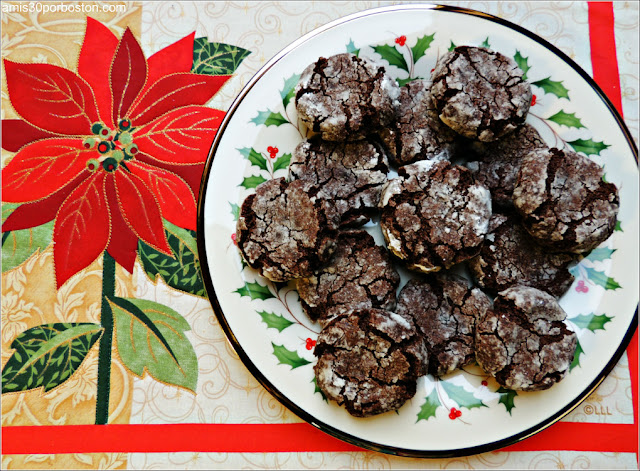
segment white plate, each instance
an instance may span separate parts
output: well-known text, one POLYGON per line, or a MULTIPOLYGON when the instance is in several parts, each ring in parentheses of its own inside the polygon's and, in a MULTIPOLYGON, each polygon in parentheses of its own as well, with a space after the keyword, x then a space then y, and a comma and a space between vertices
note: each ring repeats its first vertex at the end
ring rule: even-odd
MULTIPOLYGON (((516 25, 485 14, 459 8, 407 5, 366 11, 337 20, 301 38, 267 63, 253 78, 233 104, 215 140, 205 171, 199 206, 199 252, 207 290, 221 325, 247 368, 275 396, 300 417, 332 435, 365 448, 402 455, 432 457, 470 454, 492 450, 522 439, 562 418, 598 385, 619 359, 637 326, 638 282, 638 185, 637 151, 621 118, 589 76, 554 46, 516 25), (546 391, 515 394, 503 391, 475 365, 436 381, 432 376, 420 378, 416 395, 398 411, 364 419, 353 417, 315 391, 312 348, 307 344, 315 339, 320 328, 306 320, 292 286, 275 285, 243 265, 232 239, 236 223, 236 210, 257 183, 273 177, 287 176, 286 161, 306 132, 298 123, 290 92, 300 71, 319 57, 357 49, 360 55, 386 64, 388 72, 398 79, 429 76, 438 56, 453 44, 482 45, 487 38, 491 48, 511 57, 518 57, 537 98, 527 121, 537 128, 550 146, 577 146, 605 168, 606 178, 620 188, 619 230, 573 270, 577 280, 560 302, 579 338, 578 364, 563 381, 546 391), (463 413, 456 419, 448 418, 452 406, 463 413), (268 148, 277 147, 276 158, 270 158, 268 148)), ((369 224, 368 230, 381 242, 378 225, 369 224)))

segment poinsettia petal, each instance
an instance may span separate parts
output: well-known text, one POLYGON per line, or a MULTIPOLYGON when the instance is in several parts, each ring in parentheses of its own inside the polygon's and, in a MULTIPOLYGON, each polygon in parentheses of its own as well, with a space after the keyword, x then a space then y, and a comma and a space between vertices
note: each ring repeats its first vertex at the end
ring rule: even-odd
POLYGON ((106 180, 106 194, 107 202, 111 209, 111 237, 107 249, 108 253, 113 257, 115 261, 130 273, 132 273, 137 255, 138 242, 138 238, 132 231, 123 217, 119 209, 115 185, 115 178, 111 173, 106 180))
POLYGON ((110 128, 114 127, 112 120, 112 100, 109 75, 113 59, 119 40, 106 26, 91 17, 87 17, 87 22, 85 36, 81 49, 78 61, 78 74, 87 81, 93 90, 97 101, 101 120, 110 128))
POLYGON ((130 171, 135 175, 139 176, 149 189, 157 198, 162 213, 162 217, 172 223, 180 227, 188 229, 196 230, 196 201, 193 193, 185 181, 178 176, 165 170, 139 162, 129 164, 130 171))
POLYGON ((120 118, 124 118, 127 114, 131 105, 134 101, 144 86, 147 76, 147 63, 143 52, 138 42, 129 28, 127 28, 121 39, 114 56, 109 78, 113 100, 113 110, 112 114, 114 123, 118 122, 120 118))
POLYGON ((20 148, 29 143, 46 138, 57 137, 60 135, 51 133, 33 126, 24 120, 18 119, 6 119, 2 121, 2 148, 11 152, 17 152, 20 148))
POLYGON ((87 178, 92 174, 87 170, 82 172, 73 180, 48 197, 32 203, 26 203, 19 206, 11 213, 2 226, 2 232, 18 230, 34 227, 44 224, 54 219, 58 210, 69 194, 87 178))
POLYGON ((168 243, 164 229, 161 211, 155 196, 147 187, 141 178, 133 174, 122 171, 118 171, 114 174, 119 207, 123 217, 133 232, 146 243, 161 252, 171 255, 171 249, 168 243))
POLYGON ((189 186, 194 195, 196 201, 198 200, 201 182, 204 169, 204 163, 189 165, 168 163, 154 158, 143 153, 138 153, 136 156, 136 160, 156 166, 168 171, 174 173, 184 180, 189 186))
POLYGON ((98 120, 98 115, 94 95, 86 81, 73 72, 64 68, 49 64, 23 64, 10 61, 5 59, 4 61, 9 97, 16 112, 25 120, 33 125, 49 132, 66 135, 82 135, 91 134, 91 124, 98 120))
POLYGON ((193 164, 203 163, 206 159, 215 135, 226 113, 222 111, 200 106, 189 106, 176 109, 167 113, 136 131, 135 141, 141 151, 159 160, 171 163, 193 164))
POLYGON ((148 75, 146 89, 152 84, 162 77, 173 73, 190 72, 193 62, 193 56, 195 31, 187 36, 164 48, 149 57, 148 62, 148 75))
POLYGON ((230 77, 229 75, 211 76, 187 73, 178 73, 165 76, 154 83, 149 89, 132 107, 129 116, 136 127, 144 125, 163 114, 180 107, 191 105, 204 105, 211 99, 230 77))
POLYGON ((57 214, 53 232, 54 248, 54 259, 57 287, 61 286, 74 274, 91 264, 105 249, 109 240, 110 232, 110 212, 106 202, 104 185, 106 172, 98 172, 85 180, 73 191, 69 195, 61 206, 57 214))
POLYGON ((87 168, 86 163, 90 158, 98 155, 94 149, 83 149, 80 139, 57 139, 53 138, 34 142, 22 148, 2 170, 2 200, 6 202, 19 203, 36 201, 53 193, 72 180, 80 173, 87 168))

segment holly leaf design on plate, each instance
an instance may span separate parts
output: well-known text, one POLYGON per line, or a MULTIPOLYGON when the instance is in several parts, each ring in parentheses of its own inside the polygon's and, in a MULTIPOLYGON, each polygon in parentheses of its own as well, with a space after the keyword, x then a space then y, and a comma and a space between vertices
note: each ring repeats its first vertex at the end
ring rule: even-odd
POLYGON ((491 47, 489 41, 489 37, 488 37, 482 42, 484 43, 481 43, 480 47, 490 48, 491 47))
POLYGON ((501 387, 496 391, 500 396, 499 403, 504 405, 507 411, 511 416, 512 410, 515 406, 514 402, 514 398, 518 395, 516 391, 502 387, 501 387))
POLYGON ((408 72, 409 68, 405 59, 403 55, 396 47, 387 45, 383 45, 373 46, 374 51, 378 54, 391 65, 399 68, 408 72))
POLYGON ((553 81, 550 76, 546 78, 532 83, 534 85, 542 89, 546 93, 554 94, 559 98, 564 98, 569 99, 568 90, 563 84, 562 81, 553 81))
POLYGON ((449 45, 448 51, 452 51, 457 47, 456 44, 453 43, 453 41, 450 41, 450 47, 449 45))
POLYGON ((435 33, 430 35, 426 35, 418 39, 415 45, 411 48, 413 59, 414 65, 421 58, 425 55, 426 51, 430 46, 434 39, 435 33))
POLYGON ((11 348, 15 350, 5 365, 2 371, 2 393, 24 391, 43 387, 45 392, 49 391, 67 380, 78 369, 92 347, 102 334, 103 329, 100 325, 91 323, 55 323, 36 326, 21 333, 11 342, 11 348))
POLYGON ((279 126, 285 124, 289 122, 280 112, 273 112, 269 110, 264 111, 258 111, 258 114, 253 118, 249 121, 257 125, 275 126, 279 126))
POLYGON ((244 286, 234 291, 242 296, 247 296, 254 300, 259 299, 264 300, 276 297, 272 293, 268 286, 262 285, 257 282, 245 282, 244 286))
POLYGON ((234 221, 237 221, 239 218, 240 213, 240 209, 241 209, 239 205, 229 202, 230 208, 231 213, 234 221))
POLYGON ((593 332, 597 330, 605 330, 605 325, 613 319, 613 317, 610 317, 604 314, 600 315, 596 315, 593 313, 583 315, 579 315, 575 317, 568 319, 572 322, 578 327, 587 329, 593 332))
POLYGON ((286 109, 291 100, 295 95, 295 88, 299 80, 300 76, 299 74, 293 74, 292 76, 285 80, 283 89, 279 92, 282 99, 283 107, 286 109))
POLYGON ((252 189, 267 181, 268 180, 259 175, 252 175, 254 176, 245 177, 240 185, 247 189, 252 189))
POLYGON ((350 39, 350 41, 346 46, 346 52, 354 54, 355 56, 359 56, 360 49, 355 47, 355 45, 352 39, 350 39))
POLYGON ((253 165, 258 167, 262 170, 268 170, 266 158, 259 152, 252 148, 238 148, 237 150, 242 154, 244 158, 248 160, 253 165))
POLYGON ((426 397, 424 402, 417 416, 416 423, 422 420, 428 420, 432 417, 435 417, 437 408, 441 406, 436 389, 434 388, 429 396, 426 397))
POLYGON ((229 75, 233 74, 240 64, 251 52, 238 46, 221 43, 209 42, 205 36, 194 40, 193 57, 191 72, 198 74, 211 75, 229 75))
POLYGON ((275 173, 275 171, 288 168, 292 156, 290 153, 286 153, 276 159, 273 164, 273 170, 275 173))
POLYGON ((311 382, 314 384, 314 393, 319 393, 325 402, 328 402, 328 400, 326 396, 322 390, 318 386, 316 378, 314 377, 311 382))
POLYGON ((568 141, 568 144, 577 152, 582 152, 587 155, 600 155, 600 152, 611 146, 603 142, 595 141, 591 139, 577 139, 573 141, 568 141))
POLYGON ((516 50, 516 52, 514 56, 515 61, 518 66, 524 73, 522 78, 525 80, 527 79, 527 73, 530 69, 531 68, 528 63, 528 57, 524 57, 519 50, 516 50))
POLYGON ((615 226, 614 231, 618 231, 623 232, 622 226, 620 221, 616 221, 616 222, 615 226))
POLYGON ((288 349, 282 345, 276 345, 272 341, 273 353, 279 361, 278 365, 279 364, 288 365, 293 369, 306 365, 312 363, 305 359, 300 357, 296 351, 292 351, 288 349))
POLYGON ((408 83, 414 80, 419 79, 418 77, 414 77, 414 78, 409 77, 404 79, 396 78, 396 82, 397 82, 399 87, 402 87, 408 83))
POLYGON ((614 279, 608 276, 603 272, 590 267, 583 267, 587 274, 589 280, 602 287, 606 290, 615 290, 621 288, 621 285, 614 279))
POLYGON ((263 322, 267 325, 267 328, 273 328, 281 332, 288 327, 294 324, 294 322, 290 321, 283 316, 272 312, 262 311, 257 312, 261 317, 263 322))
POLYGON ((580 358, 581 355, 585 353, 584 352, 578 338, 576 349, 573 360, 569 368, 569 371, 573 370, 575 367, 579 366, 580 358))
POLYGON ((592 261, 603 261, 611 258, 612 254, 618 249, 612 249, 604 247, 599 247, 592 250, 585 259, 592 261))
POLYGON ((560 111, 551 116, 545 119, 555 122, 555 123, 569 127, 578 128, 584 128, 585 126, 581 123, 580 119, 575 116, 575 113, 568 113, 561 109, 560 111))
POLYGON ((488 407, 482 401, 481 399, 477 398, 470 392, 461 387, 441 380, 439 384, 440 384, 451 400, 457 403, 460 407, 464 407, 470 409, 480 407, 488 407))

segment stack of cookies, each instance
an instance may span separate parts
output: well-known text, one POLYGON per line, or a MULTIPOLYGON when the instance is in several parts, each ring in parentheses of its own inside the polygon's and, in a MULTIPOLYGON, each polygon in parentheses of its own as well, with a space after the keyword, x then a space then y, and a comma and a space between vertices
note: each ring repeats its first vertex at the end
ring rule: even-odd
POLYGON ((521 390, 546 390, 567 374, 576 349, 577 336, 564 325, 566 315, 557 302, 573 281, 567 266, 608 238, 614 229, 619 204, 616 186, 604 181, 601 168, 584 156, 565 150, 548 148, 535 129, 525 122, 533 94, 516 62, 490 49, 460 46, 440 57, 430 80, 415 80, 400 88, 381 66, 349 53, 320 59, 303 70, 294 98, 299 118, 315 135, 299 144, 292 155, 288 180, 281 178, 262 183, 243 203, 237 227, 237 244, 246 262, 263 276, 278 283, 294 279, 305 314, 322 327, 314 352, 318 359, 314 369, 320 390, 355 416, 368 416, 397 409, 415 394, 418 377, 428 373, 441 377, 475 360, 504 387, 521 390), (359 226, 378 216, 386 247, 377 245, 371 235, 359 226), (400 277, 395 266, 399 263, 416 274, 399 292, 400 277), (449 270, 467 264, 476 285, 449 270), (388 179, 390 168, 397 170, 397 177, 388 179))

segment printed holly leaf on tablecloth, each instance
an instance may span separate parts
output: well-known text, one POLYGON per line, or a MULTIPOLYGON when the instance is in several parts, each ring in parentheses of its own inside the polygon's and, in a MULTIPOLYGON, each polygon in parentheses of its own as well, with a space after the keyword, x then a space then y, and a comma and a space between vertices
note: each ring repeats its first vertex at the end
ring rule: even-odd
POLYGON ((288 349, 282 345, 277 345, 272 342, 273 352, 279 362, 278 364, 289 365, 293 369, 306 365, 312 363, 305 359, 300 357, 296 351, 292 351, 288 349))
POLYGON ((316 378, 314 377, 311 382, 314 384, 314 393, 319 393, 325 402, 328 402, 328 400, 326 396, 322 390, 318 386, 316 378))
POLYGON ((109 301, 113 314, 116 335, 118 355, 127 369, 139 377, 143 377, 145 369, 156 380, 195 391, 198 377, 198 360, 194 349, 184 332, 190 331, 190 325, 182 316, 169 307, 152 301, 130 298, 111 297, 109 301))
POLYGON ((300 74, 293 74, 292 76, 285 80, 283 89, 279 92, 282 99, 283 107, 286 109, 288 105, 295 95, 295 88, 300 78, 300 74))
POLYGON ((593 250, 584 258, 587 260, 594 261, 592 262, 599 261, 603 261, 611 258, 612 254, 618 249, 612 249, 604 247, 599 247, 593 250))
POLYGON ((585 315, 579 315, 575 317, 567 319, 579 327, 587 329, 593 332, 597 330, 605 330, 605 325, 613 319, 613 317, 610 317, 604 314, 600 315, 596 315, 593 313, 585 315))
POLYGON ((176 226, 165 220, 164 225, 166 237, 173 256, 170 256, 156 250, 140 240, 138 244, 138 253, 143 267, 150 280, 156 282, 158 276, 162 278, 167 285, 178 290, 201 297, 207 297, 200 271, 200 262, 199 262, 195 232, 176 226))
POLYGON ((79 367, 91 348, 100 337, 103 329, 100 325, 91 323, 55 323, 33 327, 23 332, 16 337, 10 345, 15 351, 5 365, 2 371, 2 393, 30 390, 41 387, 47 392, 66 381, 79 367))
POLYGON ((523 57, 519 50, 516 50, 516 52, 514 56, 514 60, 518 66, 524 73, 522 78, 527 81, 527 73, 530 69, 531 68, 528 63, 528 57, 523 57))
POLYGON ((546 93, 554 94, 559 98, 564 98, 569 99, 568 89, 563 85, 562 81, 555 81, 551 80, 551 76, 546 78, 538 81, 532 82, 532 84, 542 89, 546 93))
POLYGON ((575 116, 575 113, 568 113, 561 109, 560 111, 551 116, 545 119, 555 122, 555 123, 569 127, 578 128, 584 128, 585 126, 581 123, 580 119, 575 116))
POLYGON ((576 349, 573 360, 569 368, 569 371, 573 370, 575 367, 579 366, 580 359, 580 355, 584 354, 584 350, 583 349, 578 339, 576 349))
POLYGON ((290 321, 283 316, 272 312, 262 311, 257 312, 261 317, 263 322, 267 325, 267 328, 272 328, 276 329, 281 332, 288 327, 296 323, 290 321))
POLYGON ((466 390, 461 386, 455 385, 441 380, 440 384, 451 400, 457 403, 460 407, 464 407, 470 409, 480 407, 488 407, 482 401, 481 399, 477 398, 470 392, 466 390))
POLYGON ((275 171, 288 168, 292 155, 289 153, 285 154, 284 154, 276 159, 273 164, 273 170, 275 173, 275 171))
POLYGON ((248 160, 252 165, 256 166, 262 170, 268 170, 266 158, 259 152, 252 148, 238 148, 237 150, 242 154, 244 158, 248 160))
POLYGON ((234 221, 236 221, 239 219, 240 211, 241 210, 240 206, 234 203, 229 202, 230 208, 231 213, 234 221))
POLYGON ((267 181, 265 178, 259 175, 251 175, 253 176, 245 177, 240 185, 247 189, 252 189, 267 181))
POLYGON ((240 47, 223 43, 208 42, 207 37, 202 37, 194 39, 193 56, 193 62, 191 72, 198 74, 213 75, 232 75, 241 63, 251 52, 240 47))
POLYGON ((279 126, 285 124, 289 122, 280 112, 273 112, 269 110, 264 111, 258 111, 258 114, 253 118, 249 121, 257 125, 274 126, 279 126))
POLYGON ((247 296, 254 300, 259 299, 264 300, 276 297, 272 293, 268 286, 262 285, 257 282, 245 282, 244 286, 234 291, 242 296, 247 296))
POLYGON ((441 405, 436 389, 434 388, 429 396, 426 397, 417 416, 416 422, 423 420, 428 420, 432 417, 436 417, 436 411, 441 405))
POLYGON ((403 55, 396 47, 387 45, 373 46, 374 51, 378 54, 391 65, 399 68, 408 72, 409 68, 407 63, 403 55))
POLYGON ((354 56, 359 56, 360 49, 355 47, 355 45, 352 39, 350 39, 350 41, 346 46, 346 52, 349 53, 356 55, 354 56))
POLYGON ((576 140, 566 142, 577 152, 582 152, 587 155, 600 155, 600 152, 611 146, 603 142, 595 141, 591 139, 576 139, 576 140))
POLYGON ((518 395, 516 391, 502 387, 501 387, 496 391, 500 396, 499 403, 504 405, 507 411, 511 416, 512 410, 515 406, 514 402, 514 398, 518 395))
POLYGON ((435 33, 434 34, 428 35, 423 36, 417 40, 416 44, 411 48, 413 59, 414 64, 418 62, 419 59, 425 55, 426 51, 430 46, 434 39, 435 33))
MULTIPOLYGON (((9 231, 2 232, 2 273, 10 270, 20 265, 38 251, 42 251, 51 244, 53 233, 54 221, 49 222, 32 228, 9 231)), ((14 203, 2 203, 2 221, 3 223, 16 208, 21 205, 14 203)))

